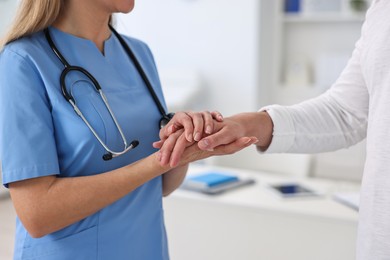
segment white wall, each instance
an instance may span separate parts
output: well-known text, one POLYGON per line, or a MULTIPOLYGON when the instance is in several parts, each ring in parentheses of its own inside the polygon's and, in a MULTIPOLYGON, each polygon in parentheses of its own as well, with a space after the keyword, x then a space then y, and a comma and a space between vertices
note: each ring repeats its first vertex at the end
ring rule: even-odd
POLYGON ((18 3, 18 1, 14 0, 0 0, 0 36, 1 36, 5 33, 7 28, 12 20, 18 3))
POLYGON ((136 1, 136 6, 132 13, 118 16, 117 26, 121 32, 141 39, 148 43, 154 53, 159 70, 183 68, 198 71, 202 77, 205 86, 204 97, 210 101, 200 109, 219 110, 225 115, 233 114, 239 111, 247 111, 256 109, 257 92, 258 50, 259 43, 258 20, 259 0, 238 1, 230 0, 214 0, 210 1, 190 0, 166 0, 162 1, 150 0, 136 1))
MULTIPOLYGON (((280 98, 274 96, 275 84, 279 83, 280 59, 289 59, 291 53, 286 52, 286 46, 294 50, 301 48, 315 56, 314 49, 306 44, 314 39, 307 37, 312 30, 318 30, 318 43, 325 42, 323 38, 339 38, 344 40, 323 47, 343 50, 352 48, 360 26, 344 25, 349 28, 334 30, 333 26, 304 24, 302 30, 292 31, 297 37, 291 37, 286 45, 281 41, 280 12, 282 1, 254 0, 239 1, 227 0, 202 1, 198 0, 144 0, 136 2, 136 8, 129 14, 118 16, 117 26, 121 32, 141 39, 147 42, 153 51, 160 72, 173 69, 184 69, 199 72, 203 83, 203 97, 197 100, 203 103, 193 109, 219 110, 226 116, 245 111, 254 111, 267 104, 278 102, 280 98), (341 31, 343 38, 339 37, 341 31)), ((362 152, 352 147, 347 154, 343 151, 313 157, 306 155, 259 155, 252 147, 242 152, 229 156, 225 156, 208 159, 209 163, 232 167, 279 172, 289 172, 296 175, 308 174, 310 170, 316 175, 324 177, 328 171, 333 176, 356 180, 360 179, 362 168, 362 162, 346 165, 344 159, 340 162, 332 159, 362 152)), ((294 96, 288 95, 290 102, 296 102, 294 96)), ((163 88, 170 87, 163 84, 163 88)))

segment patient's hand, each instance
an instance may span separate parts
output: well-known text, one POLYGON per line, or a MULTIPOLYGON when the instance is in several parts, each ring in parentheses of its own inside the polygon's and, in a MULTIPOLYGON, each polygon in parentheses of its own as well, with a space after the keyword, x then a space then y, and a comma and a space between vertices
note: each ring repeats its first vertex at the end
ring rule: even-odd
POLYGON ((161 164, 165 166, 169 164, 172 167, 174 167, 210 157, 211 156, 232 154, 241 150, 244 148, 249 146, 258 142, 257 138, 253 137, 242 137, 238 138, 231 142, 227 144, 222 144, 216 147, 212 150, 203 150, 199 148, 198 143, 194 141, 190 142, 186 141, 185 133, 184 129, 181 129, 173 133, 163 142, 158 143, 162 147, 154 146, 157 148, 161 148, 159 152, 159 159, 161 164))
POLYGON ((215 155, 229 154, 234 153, 252 144, 254 144, 258 141, 256 137, 251 137, 245 136, 246 133, 244 128, 232 118, 227 118, 222 122, 214 122, 214 131, 208 138, 206 134, 203 139, 198 143, 193 140, 190 143, 185 136, 185 130, 181 129, 168 136, 165 140, 153 143, 154 148, 160 148, 159 155, 160 161, 162 165, 169 165, 173 168, 183 161, 183 156, 190 146, 197 146, 197 148, 190 148, 197 152, 197 155, 195 155, 193 160, 197 160, 209 157, 215 155), (200 152, 203 150, 204 153, 200 152))
POLYGON ((257 145, 259 149, 266 150, 272 141, 273 123, 271 118, 266 111, 256 112, 240 113, 224 119, 222 122, 213 121, 213 130, 211 134, 205 134, 197 144, 194 140, 189 141, 185 138, 186 134, 185 129, 181 128, 181 132, 175 132, 168 136, 163 140, 153 143, 154 148, 160 148, 161 162, 164 165, 171 164, 169 165, 174 166, 181 161, 182 153, 186 151, 188 147, 195 145, 201 150, 209 152, 205 158, 214 155, 220 155, 226 152, 226 154, 235 152, 241 150, 243 146, 240 150, 236 145, 244 140, 257 145))

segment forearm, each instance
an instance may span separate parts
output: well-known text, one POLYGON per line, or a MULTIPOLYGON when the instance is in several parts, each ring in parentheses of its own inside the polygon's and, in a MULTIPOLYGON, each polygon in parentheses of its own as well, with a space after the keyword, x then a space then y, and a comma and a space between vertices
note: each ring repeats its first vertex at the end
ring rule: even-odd
POLYGON ((168 196, 170 194, 180 186, 184 179, 186 175, 188 168, 189 164, 185 164, 187 165, 180 166, 173 169, 163 175, 163 194, 164 196, 168 196))
POLYGON ((53 176, 45 177, 18 182, 10 184, 10 192, 17 212, 20 219, 32 236, 37 237, 43 236, 61 229, 93 214, 121 198, 148 181, 160 175, 170 168, 161 166, 156 158, 154 153, 151 156, 127 166, 108 172, 91 176, 67 178, 58 178, 53 176))
POLYGON ((341 101, 336 101, 328 92, 318 97, 290 107, 276 106, 271 106, 267 108, 275 123, 273 140, 267 152, 311 153, 326 152, 348 147, 364 139, 366 135, 367 127, 367 118, 365 112, 352 111, 351 107, 341 105, 341 101))
POLYGON ((229 118, 235 121, 242 126, 243 130, 243 136, 251 136, 255 137, 259 140, 256 144, 260 149, 264 150, 268 147, 272 140, 273 124, 272 120, 266 111, 260 112, 252 112, 242 113, 235 115, 229 118))

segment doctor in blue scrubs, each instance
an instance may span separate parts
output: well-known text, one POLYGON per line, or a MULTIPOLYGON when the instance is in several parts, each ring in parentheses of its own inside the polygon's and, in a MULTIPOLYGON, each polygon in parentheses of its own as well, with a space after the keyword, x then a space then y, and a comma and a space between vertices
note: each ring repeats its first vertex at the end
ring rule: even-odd
MULTIPOLYGON (((174 165, 160 165, 161 155, 151 144, 158 139, 160 120, 167 117, 163 95, 153 57, 147 45, 136 39, 117 35, 109 23, 114 12, 131 12, 135 0, 23 0, 15 21, 5 39, 5 43, 0 54, 0 152, 2 165, 3 183, 9 189, 17 214, 15 249, 14 259, 65 260, 92 259, 123 259, 150 260, 169 259, 162 206, 162 196, 170 194, 180 185, 185 175, 189 162, 217 154, 237 151, 250 145, 255 140, 242 138, 220 150, 202 151, 193 143, 212 130, 214 119, 220 116, 216 113, 177 113, 175 117, 190 117, 193 121, 191 136, 185 136, 190 141, 183 151, 182 159, 174 165)), ((183 130, 178 130, 176 134, 183 134, 183 130)))

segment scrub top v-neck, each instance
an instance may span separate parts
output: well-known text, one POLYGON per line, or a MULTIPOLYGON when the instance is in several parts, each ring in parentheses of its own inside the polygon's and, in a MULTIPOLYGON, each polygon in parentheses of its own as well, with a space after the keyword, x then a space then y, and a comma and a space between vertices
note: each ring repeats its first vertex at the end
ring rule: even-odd
MULTIPOLYGON (((63 96, 60 88, 59 79, 63 66, 52 52, 42 32, 36 33, 7 45, 0 55, 0 145, 3 180, 4 185, 17 181, 56 174, 60 177, 73 177, 93 175, 109 171, 130 164, 155 152, 151 142, 158 140, 158 125, 161 115, 142 79, 114 34, 104 42, 104 56, 92 42, 63 32, 50 26, 50 32, 57 47, 71 65, 80 66, 87 70, 98 80, 121 127, 127 140, 137 139, 141 142, 138 147, 121 156, 108 161, 102 161, 102 155, 106 152, 63 96)), ((32 239, 18 219, 14 259, 73 259, 136 259, 151 260, 168 259, 168 253, 162 207, 162 190, 161 177, 157 177, 121 199, 91 216, 61 230, 38 239, 32 239)), ((78 105, 88 120, 109 147, 118 150, 123 149, 123 142, 104 104, 90 82, 75 71, 67 80, 68 91, 73 95, 78 105)), ((127 43, 136 55, 160 100, 165 105, 157 72, 152 54, 146 44, 133 38, 125 37, 127 43)))

